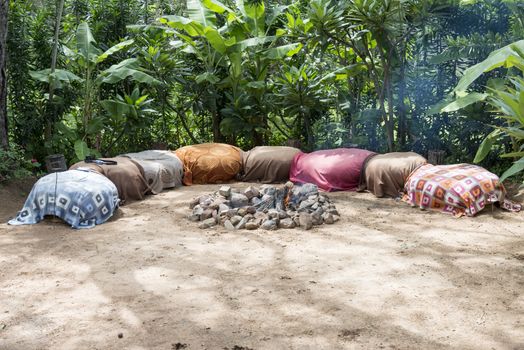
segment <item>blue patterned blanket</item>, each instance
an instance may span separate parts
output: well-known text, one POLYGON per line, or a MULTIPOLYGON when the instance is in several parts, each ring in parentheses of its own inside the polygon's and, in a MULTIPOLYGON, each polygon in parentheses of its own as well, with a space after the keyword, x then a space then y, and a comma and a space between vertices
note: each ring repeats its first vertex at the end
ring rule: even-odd
POLYGON ((118 207, 119 202, 117 188, 109 179, 93 171, 78 169, 46 175, 38 180, 33 187, 22 209, 15 218, 9 221, 10 225, 34 224, 40 221, 47 215, 53 215, 62 219, 74 228, 90 228, 107 221, 118 207))

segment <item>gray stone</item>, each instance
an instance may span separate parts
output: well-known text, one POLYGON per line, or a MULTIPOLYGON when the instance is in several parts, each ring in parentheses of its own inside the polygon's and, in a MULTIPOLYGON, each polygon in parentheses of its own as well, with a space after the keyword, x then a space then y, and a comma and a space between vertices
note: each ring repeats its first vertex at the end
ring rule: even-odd
POLYGON ((253 206, 249 206, 246 208, 246 212, 249 214, 255 214, 257 211, 255 207, 253 206))
POLYGON ((289 189, 293 188, 294 186, 293 182, 289 181, 288 180, 285 184, 285 187, 289 189))
POLYGON ((279 211, 275 209, 272 209, 268 210, 268 217, 271 219, 277 219, 279 216, 279 211))
POLYGON ((315 212, 311 214, 312 224, 315 225, 321 225, 323 222, 322 214, 320 212, 316 211, 315 212))
POLYGON ((215 199, 208 195, 205 195, 200 197, 199 202, 202 207, 206 208, 212 204, 214 200, 215 199))
POLYGON ((318 197, 316 194, 312 194, 314 195, 309 195, 308 198, 308 200, 317 201, 318 197))
POLYGON ((255 187, 251 186, 250 186, 244 190, 244 195, 249 199, 253 199, 251 198, 257 197, 261 194, 260 193, 255 187))
POLYGON ((200 205, 196 205, 193 209, 192 213, 196 215, 200 215, 199 216, 203 214, 204 210, 200 205))
POLYGON ((192 213, 188 215, 188 219, 191 221, 196 222, 200 221, 200 215, 192 213))
POLYGON ((315 202, 311 207, 312 210, 317 210, 315 209, 319 208, 319 203, 317 202, 315 202))
POLYGON ((237 214, 241 216, 245 216, 247 214, 247 210, 244 206, 244 208, 240 208, 237 210, 237 214))
POLYGON ((338 215, 333 215, 334 222, 336 222, 340 220, 340 216, 338 215))
POLYGON ((275 220, 265 220, 260 227, 263 229, 268 230, 275 230, 278 228, 277 223, 275 220))
POLYGON ((249 230, 254 230, 259 228, 259 224, 257 222, 253 221, 248 221, 250 222, 246 223, 245 228, 249 230))
POLYGON ((273 195, 265 194, 264 194, 261 199, 260 203, 256 206, 260 209, 261 208, 267 209, 270 208, 273 208, 275 205, 275 198, 273 195))
POLYGON ((232 224, 236 226, 241 222, 242 218, 241 216, 237 215, 236 215, 232 217, 231 218, 230 220, 232 224))
POLYGON ((219 194, 225 197, 225 198, 229 198, 231 194, 231 187, 229 186, 221 186, 219 190, 219 194))
POLYGON ((197 205, 200 203, 199 197, 195 198, 193 198, 190 203, 189 206, 190 209, 192 209, 197 205))
POLYGON ((339 214, 337 210, 338 209, 332 208, 331 208, 327 210, 327 212, 333 215, 337 215, 338 216, 339 214))
POLYGON ((318 199, 319 202, 321 203, 325 203, 326 201, 326 197, 322 195, 320 195, 318 199))
POLYGON ((325 211, 322 207, 318 207, 314 212, 319 214, 322 215, 325 211))
POLYGON ((239 229, 244 229, 249 220, 247 217, 242 217, 241 221, 236 225, 236 228, 239 229))
POLYGON ((217 216, 217 220, 219 224, 224 225, 225 221, 228 220, 229 220, 227 216, 223 215, 219 215, 221 216, 217 216))
POLYGON ((227 205, 222 203, 223 204, 220 204, 218 208, 218 212, 219 214, 223 213, 227 213, 230 209, 227 205))
POLYGON ((231 207, 236 208, 238 208, 246 206, 249 204, 249 200, 248 199, 245 195, 238 193, 232 193, 231 196, 230 200, 231 204, 231 207))
POLYGON ((263 212, 257 211, 256 213, 255 211, 254 217, 258 219, 259 218, 265 219, 267 218, 267 214, 266 214, 263 212))
POLYGON ((294 224, 295 222, 295 226, 300 226, 300 223, 299 216, 294 216, 293 219, 294 224))
POLYGON ((264 185, 262 186, 261 187, 261 193, 265 195, 275 196, 274 195, 276 191, 276 190, 275 186, 271 185, 264 185))
POLYGON ((226 200, 222 198, 215 198, 208 206, 208 208, 214 209, 218 209, 220 205, 221 204, 226 200))
POLYGON ((201 222, 198 227, 202 229, 205 229, 210 228, 216 225, 217 222, 215 218, 210 218, 201 222))
POLYGON ((301 200, 310 196, 317 195, 318 193, 318 188, 315 184, 306 183, 306 184, 295 186, 292 189, 292 195, 291 193, 292 198, 293 198, 297 200, 301 200))
POLYGON ((201 220, 203 221, 212 217, 213 217, 217 216, 212 214, 217 211, 210 209, 205 209, 201 215, 201 220))
POLYGON ((211 196, 209 195, 202 195, 198 197, 199 204, 201 204, 205 202, 207 200, 211 198, 211 196))
POLYGON ((254 222, 259 226, 266 220, 268 219, 260 218, 254 218, 252 221, 254 222))
POLYGON ((307 199, 309 200, 302 201, 299 206, 299 209, 303 209, 311 207, 312 205, 316 203, 314 200, 313 200, 307 199))
POLYGON ((232 208, 225 212, 226 215, 231 218, 232 217, 237 215, 238 211, 238 209, 234 208, 232 208))
POLYGON ((262 202, 262 200, 261 199, 257 197, 254 197, 250 199, 250 203, 252 206, 256 206, 262 202))
POLYGON ((335 222, 334 219, 333 215, 330 213, 327 212, 322 215, 322 216, 324 223, 329 224, 333 224, 335 222))
POLYGON ((280 219, 284 219, 289 217, 288 213, 287 212, 283 210, 279 210, 278 213, 278 218, 280 219))
POLYGON ((291 229, 297 226, 292 218, 285 218, 281 220, 280 221, 278 225, 279 228, 290 229, 291 229))
POLYGON ((275 194, 275 208, 278 210, 284 210, 285 206, 284 203, 287 192, 287 189, 285 188, 278 188, 275 194))
POLYGON ((234 224, 229 220, 226 220, 224 223, 224 227, 228 230, 236 230, 236 228, 234 224))
POLYGON ((313 224, 313 220, 310 214, 306 213, 300 213, 299 219, 300 227, 306 230, 308 230, 312 228, 313 224))

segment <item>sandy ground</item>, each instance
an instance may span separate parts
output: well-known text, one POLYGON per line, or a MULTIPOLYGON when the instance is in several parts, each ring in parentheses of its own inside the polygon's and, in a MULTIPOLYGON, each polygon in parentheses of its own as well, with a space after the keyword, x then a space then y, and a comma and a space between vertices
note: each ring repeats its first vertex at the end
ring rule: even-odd
MULTIPOLYGON (((424 212, 392 199, 377 199, 366 193, 338 193, 330 195, 343 216, 341 222, 307 231, 297 230, 228 232, 221 228, 201 230, 185 219, 188 201, 195 196, 216 190, 218 186, 194 186, 164 193, 122 207, 110 222, 89 230, 73 230, 56 220, 47 220, 37 225, 16 227, 0 224, 0 349, 229 349, 524 349, 524 214, 489 210, 475 218, 455 218, 434 212, 424 212)), ((3 223, 20 209, 26 192, 23 187, 0 190, 0 218, 3 223)))

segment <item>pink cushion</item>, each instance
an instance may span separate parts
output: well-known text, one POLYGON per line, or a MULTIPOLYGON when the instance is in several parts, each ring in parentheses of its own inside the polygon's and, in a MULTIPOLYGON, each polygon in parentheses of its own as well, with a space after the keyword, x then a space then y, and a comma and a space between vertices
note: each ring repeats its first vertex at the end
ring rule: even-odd
POLYGON ((352 190, 356 190, 359 186, 361 171, 364 163, 367 158, 375 154, 374 152, 353 148, 340 148, 336 149, 316 151, 311 153, 298 153, 293 160, 290 171, 290 180, 294 182, 315 184, 320 188, 326 191, 352 190))

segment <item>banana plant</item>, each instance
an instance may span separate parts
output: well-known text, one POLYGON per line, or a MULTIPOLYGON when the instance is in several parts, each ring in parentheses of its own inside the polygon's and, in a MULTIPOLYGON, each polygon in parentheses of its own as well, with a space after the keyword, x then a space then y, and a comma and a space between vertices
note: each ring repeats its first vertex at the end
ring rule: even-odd
MULTIPOLYGON (((94 149, 90 148, 92 142, 91 138, 95 135, 99 135, 104 126, 100 121, 98 101, 101 84, 115 84, 127 79, 140 83, 151 84, 159 83, 156 79, 141 70, 138 60, 134 58, 126 59, 104 70, 100 69, 100 65, 116 53, 134 44, 133 38, 119 43, 105 51, 99 49, 87 23, 83 22, 78 25, 75 37, 76 49, 63 48, 64 53, 71 62, 78 75, 71 71, 63 69, 55 69, 53 73, 50 69, 30 72, 33 79, 50 84, 54 84, 53 90, 60 89, 65 85, 70 85, 81 82, 83 103, 82 110, 82 119, 76 122, 81 126, 76 130, 81 130, 75 143, 75 152, 78 159, 83 159, 87 155, 92 155, 96 153, 94 149)), ((98 144, 95 149, 99 151, 98 144)))
POLYGON ((247 132, 253 134, 253 138, 260 139, 259 134, 267 128, 267 112, 260 108, 250 108, 250 105, 263 106, 263 98, 267 89, 267 77, 268 67, 272 64, 297 53, 302 47, 300 43, 282 43, 281 35, 268 35, 268 30, 277 18, 288 7, 280 6, 268 11, 265 7, 263 1, 249 1, 237 0, 234 10, 216 0, 187 0, 187 17, 167 16, 159 20, 172 31, 178 39, 173 44, 182 48, 184 52, 196 56, 202 64, 202 71, 195 76, 195 83, 205 86, 208 92, 203 98, 207 111, 211 114, 213 121, 213 134, 216 141, 220 140, 223 132, 230 135, 247 132), (226 22, 222 27, 217 26, 219 22, 226 22), (232 124, 236 124, 236 128, 229 128, 232 124))
POLYGON ((104 149, 104 153, 109 153, 116 144, 121 142, 124 136, 131 138, 142 130, 147 128, 153 121, 152 116, 158 114, 156 110, 151 108, 153 100, 149 99, 149 95, 143 95, 138 86, 133 89, 132 94, 117 95, 116 98, 109 100, 104 100, 100 102, 105 111, 109 114, 110 118, 109 123, 109 129, 113 132, 108 133, 108 146, 104 149))
POLYGON ((454 90, 456 98, 451 101, 447 101, 446 105, 440 110, 444 112, 454 112, 478 102, 483 102, 490 106, 499 118, 503 120, 503 125, 493 125, 494 129, 483 141, 479 147, 474 162, 481 162, 490 152, 496 143, 510 137, 513 148, 511 152, 501 155, 506 158, 518 158, 511 167, 502 174, 501 181, 524 171, 524 80, 522 76, 524 72, 524 40, 520 40, 495 51, 491 53, 487 59, 467 69, 454 90), (503 81, 486 88, 486 92, 467 92, 468 87, 483 74, 498 68, 508 68, 508 75, 503 81), (516 70, 518 74, 513 74, 516 70))

